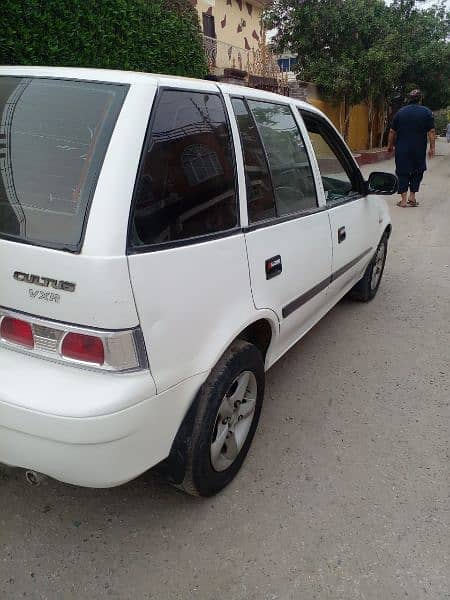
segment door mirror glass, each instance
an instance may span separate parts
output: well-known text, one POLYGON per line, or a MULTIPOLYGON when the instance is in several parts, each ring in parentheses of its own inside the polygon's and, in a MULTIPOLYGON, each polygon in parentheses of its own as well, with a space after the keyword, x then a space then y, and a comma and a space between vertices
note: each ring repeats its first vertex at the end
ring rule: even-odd
POLYGON ((396 193, 398 189, 398 180, 396 175, 388 173, 382 172, 372 172, 369 177, 368 182, 368 194, 387 195, 391 195, 396 193))

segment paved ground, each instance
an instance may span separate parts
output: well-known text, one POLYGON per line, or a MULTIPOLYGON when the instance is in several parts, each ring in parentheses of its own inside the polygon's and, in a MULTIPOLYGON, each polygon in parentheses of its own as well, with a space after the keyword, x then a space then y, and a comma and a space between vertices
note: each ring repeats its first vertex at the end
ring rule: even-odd
POLYGON ((79 489, 53 482, 31 489, 17 471, 5 471, 0 493, 0 598, 63 599, 298 600, 327 600, 450 599, 449 365, 450 353, 450 147, 440 142, 437 157, 426 176, 420 208, 402 210, 394 207, 395 199, 389 199, 395 225, 386 272, 379 295, 369 306, 343 301, 315 329, 271 370, 261 425, 248 461, 236 482, 219 497, 198 501, 176 492, 150 474, 119 489, 99 491, 79 489))

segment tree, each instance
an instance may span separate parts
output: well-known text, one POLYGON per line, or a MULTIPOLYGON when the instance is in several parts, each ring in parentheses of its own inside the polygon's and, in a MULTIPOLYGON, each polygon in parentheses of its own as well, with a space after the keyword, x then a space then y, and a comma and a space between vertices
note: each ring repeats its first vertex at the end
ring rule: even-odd
POLYGON ((197 12, 188 0, 109 0, 105 3, 94 0, 2 0, 0 12, 0 64, 50 65, 92 67, 146 71, 203 77, 207 72, 206 60, 202 45, 197 12))
POLYGON ((435 121, 436 131, 439 136, 446 130, 447 125, 450 121, 450 108, 442 109, 435 112, 435 121))
POLYGON ((266 16, 269 26, 277 28, 275 40, 278 51, 290 50, 298 55, 298 77, 315 83, 326 100, 343 102, 344 112, 341 127, 343 134, 347 137, 351 106, 367 99, 369 82, 377 76, 374 72, 369 73, 369 68, 383 59, 383 54, 380 50, 377 55, 372 55, 370 64, 368 60, 368 53, 375 41, 381 40, 386 34, 386 6, 382 0, 305 0, 301 2, 294 0, 278 0, 266 16))
POLYGON ((372 145, 374 129, 383 130, 389 104, 394 96, 402 97, 414 87, 422 88, 432 108, 448 105, 449 101, 450 70, 449 21, 443 3, 426 10, 419 10, 416 0, 394 0, 392 5, 388 6, 381 0, 276 0, 266 15, 267 26, 278 30, 273 41, 278 52, 289 50, 298 55, 298 78, 315 82, 325 99, 344 103, 344 117, 340 128, 347 138, 351 105, 366 101, 369 108, 369 138, 372 145), (378 114, 380 118, 377 125, 374 116, 378 114))
POLYGON ((447 105, 450 101, 450 48, 449 39, 450 29, 449 14, 446 10, 444 1, 426 10, 420 10, 415 0, 394 0, 391 10, 391 27, 398 56, 398 61, 402 66, 400 76, 397 81, 395 91, 401 96, 405 96, 412 88, 420 88, 424 93, 426 103, 433 109, 438 109, 447 105))

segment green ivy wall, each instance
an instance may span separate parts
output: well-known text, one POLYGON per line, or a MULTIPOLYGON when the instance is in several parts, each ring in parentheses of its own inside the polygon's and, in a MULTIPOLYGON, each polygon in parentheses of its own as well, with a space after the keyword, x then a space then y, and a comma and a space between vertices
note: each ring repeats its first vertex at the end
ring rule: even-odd
POLYGON ((0 64, 9 64, 89 67, 132 70, 198 77, 203 77, 207 70, 202 44, 197 13, 189 0, 0 0, 0 64))

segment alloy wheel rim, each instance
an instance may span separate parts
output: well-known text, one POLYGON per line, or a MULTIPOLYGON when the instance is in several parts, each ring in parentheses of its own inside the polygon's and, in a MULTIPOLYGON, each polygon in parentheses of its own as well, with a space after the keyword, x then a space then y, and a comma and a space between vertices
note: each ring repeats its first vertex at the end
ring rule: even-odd
POLYGON ((385 252, 385 245, 381 243, 377 250, 372 271, 371 282, 371 289, 374 290, 377 286, 380 280, 383 269, 384 264, 385 252))
POLYGON ((210 458, 213 469, 219 472, 226 470, 233 464, 245 443, 255 414, 257 397, 257 384, 255 375, 250 371, 244 371, 232 382, 219 407, 213 432, 210 448, 210 458))

